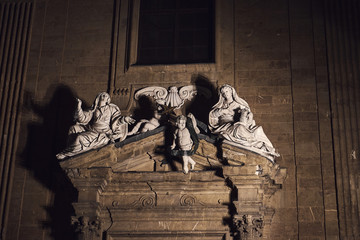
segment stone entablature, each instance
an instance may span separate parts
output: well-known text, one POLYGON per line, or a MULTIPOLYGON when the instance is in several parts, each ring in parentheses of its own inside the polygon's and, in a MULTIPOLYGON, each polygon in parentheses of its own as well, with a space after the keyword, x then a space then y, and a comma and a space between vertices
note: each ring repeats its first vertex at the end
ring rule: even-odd
POLYGON ((81 239, 205 239, 252 239, 265 236, 269 228, 274 211, 266 206, 267 199, 276 191, 280 189, 286 175, 286 171, 263 156, 239 147, 228 144, 210 136, 199 134, 199 146, 196 152, 192 157, 197 163, 194 170, 185 175, 181 170, 182 166, 181 160, 170 161, 164 149, 165 145, 165 128, 161 127, 151 131, 130 137, 121 142, 108 145, 102 148, 84 153, 60 162, 61 167, 65 170, 73 184, 79 190, 78 201, 74 205, 76 216, 72 219, 81 239))

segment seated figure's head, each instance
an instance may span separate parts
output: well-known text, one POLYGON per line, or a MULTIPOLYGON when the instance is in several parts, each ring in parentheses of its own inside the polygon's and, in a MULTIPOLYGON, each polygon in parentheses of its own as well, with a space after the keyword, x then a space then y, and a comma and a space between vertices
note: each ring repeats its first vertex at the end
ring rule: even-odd
POLYGON ((109 104, 111 99, 110 100, 110 96, 109 94, 105 92, 100 92, 102 93, 99 93, 95 99, 95 100, 92 106, 92 110, 94 111, 98 106, 102 106, 107 105, 109 104))
POLYGON ((110 102, 110 95, 108 93, 104 92, 103 92, 99 94, 98 93, 99 102, 102 101, 106 103, 107 104, 111 103, 110 102))
POLYGON ((233 99, 233 88, 229 85, 226 84, 224 85, 220 88, 220 92, 223 98, 227 101, 232 101, 233 99))

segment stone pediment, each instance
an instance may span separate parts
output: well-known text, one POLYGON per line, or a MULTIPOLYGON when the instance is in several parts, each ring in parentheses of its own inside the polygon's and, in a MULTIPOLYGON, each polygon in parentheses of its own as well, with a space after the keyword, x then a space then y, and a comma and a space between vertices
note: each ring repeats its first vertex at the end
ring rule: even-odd
MULTIPOLYGON (((130 137, 121 142, 114 143, 98 149, 92 150, 60 162, 61 167, 66 170, 77 169, 102 168, 109 168, 114 172, 135 172, 180 171, 182 162, 174 160, 170 162, 166 153, 165 144, 165 127, 161 127, 151 131, 130 137)), ((199 134, 200 143, 198 148, 193 157, 197 163, 194 171, 213 170, 226 167, 241 167, 242 171, 260 175, 268 174, 273 175, 272 171, 278 168, 278 165, 257 153, 249 150, 242 146, 233 144, 228 141, 220 141, 212 136, 203 134, 199 134)))
POLYGON ((149 160, 151 156, 155 155, 155 150, 156 146, 164 145, 164 126, 157 129, 143 134, 131 137, 121 142, 110 144, 104 147, 86 152, 60 162, 60 164, 64 169, 85 168, 107 167, 116 172, 121 171, 153 171, 153 168, 141 167, 153 162, 149 160))
POLYGON ((223 85, 219 90, 219 100, 208 114, 209 126, 198 121, 193 113, 183 114, 185 110, 180 108, 194 97, 201 89, 194 86, 186 86, 179 89, 173 86, 168 89, 161 87, 150 87, 138 90, 136 97, 151 96, 157 104, 150 119, 141 119, 137 122, 129 116, 122 116, 118 107, 110 102, 110 95, 102 92, 97 96, 91 109, 83 111, 79 98, 76 113, 77 123, 69 129, 70 137, 75 137, 67 148, 56 156, 63 160, 59 163, 78 191, 78 202, 73 204, 77 216, 72 219, 81 240, 106 239, 116 240, 133 239, 208 239, 255 239, 267 234, 275 211, 267 206, 268 200, 281 188, 286 176, 286 169, 281 168, 275 161, 278 154, 262 128, 256 124, 248 103, 238 96, 234 88, 229 85, 223 85), (128 126, 134 124, 130 132, 128 126), (108 144, 116 138, 117 142, 108 144))
POLYGON ((259 238, 268 231, 274 211, 266 206, 266 202, 281 186, 286 176, 286 171, 265 157, 249 150, 220 141, 211 135, 199 134, 199 146, 192 158, 197 162, 195 169, 186 174, 182 172, 181 160, 171 159, 166 150, 166 130, 164 126, 151 131, 130 137, 123 141, 111 144, 67 159, 59 163, 79 192, 78 202, 73 204, 77 215, 73 220, 75 226, 79 232, 80 239, 102 239, 106 235, 110 239, 235 239, 237 235, 251 239, 259 238))

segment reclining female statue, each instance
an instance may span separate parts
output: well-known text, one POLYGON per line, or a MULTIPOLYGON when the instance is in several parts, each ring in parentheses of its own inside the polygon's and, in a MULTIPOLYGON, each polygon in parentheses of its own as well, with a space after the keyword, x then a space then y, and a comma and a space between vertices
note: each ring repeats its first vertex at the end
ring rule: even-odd
POLYGON ((212 133, 218 134, 224 138, 230 141, 244 146, 261 150, 265 155, 278 156, 280 155, 276 152, 270 141, 265 134, 261 126, 257 126, 253 118, 253 115, 247 102, 239 97, 238 96, 235 90, 232 86, 225 84, 220 89, 219 100, 213 107, 209 114, 209 127, 212 133))

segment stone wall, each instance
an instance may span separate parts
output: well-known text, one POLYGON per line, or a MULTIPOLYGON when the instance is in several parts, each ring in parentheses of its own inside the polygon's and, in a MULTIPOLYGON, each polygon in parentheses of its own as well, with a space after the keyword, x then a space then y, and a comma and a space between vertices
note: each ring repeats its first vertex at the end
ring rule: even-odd
POLYGON ((287 169, 287 178, 282 189, 270 198, 269 203, 275 212, 271 227, 265 236, 269 239, 355 239, 359 238, 359 133, 359 2, 350 0, 313 1, 277 0, 273 1, 245 0, 216 1, 216 15, 215 28, 216 52, 215 64, 206 64, 139 66, 133 65, 136 61, 136 12, 137 0, 85 0, 41 0, 27 1, 18 13, 9 11, 9 1, 0 0, 1 32, 1 116, 15 116, 15 126, 4 124, 1 146, 2 182, 1 202, 3 239, 75 239, 69 217, 75 213, 70 203, 77 200, 77 193, 58 164, 55 154, 64 148, 68 128, 72 122, 72 112, 75 106, 75 97, 80 97, 88 107, 98 92, 107 90, 125 114, 130 113, 137 106, 133 99, 134 90, 147 85, 172 86, 183 86, 191 83, 210 86, 215 93, 215 88, 225 83, 233 85, 240 96, 248 102, 254 114, 254 119, 261 126, 280 154, 276 162, 287 169), (26 43, 16 45, 17 41, 6 29, 11 25, 6 19, 25 23, 31 36, 26 43), (28 56, 24 63, 26 74, 17 80, 23 85, 16 94, 13 87, 17 77, 6 66, 14 59, 22 59, 21 51, 28 56), (20 108, 12 110, 9 106, 16 105, 19 100, 20 108), (7 41, 15 43, 13 48, 8 48, 7 41), (6 50, 19 51, 8 55, 6 50), (12 14, 20 18, 8 18, 12 14), (28 46, 26 52, 20 46, 28 46))

